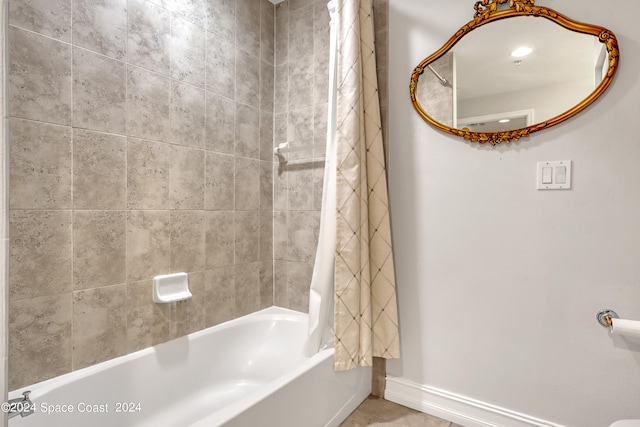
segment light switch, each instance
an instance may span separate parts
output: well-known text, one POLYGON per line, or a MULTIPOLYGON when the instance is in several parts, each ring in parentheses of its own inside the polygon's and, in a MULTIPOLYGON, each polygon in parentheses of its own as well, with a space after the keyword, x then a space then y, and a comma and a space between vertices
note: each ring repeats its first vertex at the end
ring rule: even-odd
POLYGON ((566 184, 566 166, 556 166, 555 169, 556 183, 559 184, 566 184))
POLYGON ((543 161, 537 163, 537 184, 536 188, 539 190, 571 189, 571 169, 572 163, 569 159, 563 161, 543 161))

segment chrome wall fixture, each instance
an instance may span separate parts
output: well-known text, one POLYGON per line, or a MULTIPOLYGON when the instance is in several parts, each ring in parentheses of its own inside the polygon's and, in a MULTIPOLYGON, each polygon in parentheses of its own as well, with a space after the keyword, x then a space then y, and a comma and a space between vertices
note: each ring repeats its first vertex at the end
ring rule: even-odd
POLYGON ((619 318, 618 314, 614 311, 609 309, 603 309, 599 311, 598 312, 596 316, 597 320, 602 326, 607 327, 611 327, 613 323, 612 320, 614 318, 619 318))

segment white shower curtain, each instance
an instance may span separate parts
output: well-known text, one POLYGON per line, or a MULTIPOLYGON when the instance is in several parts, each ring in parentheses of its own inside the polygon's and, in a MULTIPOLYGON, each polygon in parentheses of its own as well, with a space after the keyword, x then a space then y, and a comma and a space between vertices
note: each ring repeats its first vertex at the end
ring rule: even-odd
POLYGON ((336 126, 336 37, 335 0, 330 0, 327 5, 331 17, 330 28, 329 85, 327 135, 321 215, 318 244, 310 288, 309 311, 309 336, 304 348, 305 355, 310 356, 316 353, 321 349, 333 345, 333 334, 334 276, 336 237, 336 126))

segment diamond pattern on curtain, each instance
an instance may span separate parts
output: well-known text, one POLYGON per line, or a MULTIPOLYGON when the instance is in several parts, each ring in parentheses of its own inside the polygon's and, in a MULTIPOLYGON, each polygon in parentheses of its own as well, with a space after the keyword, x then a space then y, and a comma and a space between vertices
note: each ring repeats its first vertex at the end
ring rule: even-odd
POLYGON ((372 4, 371 0, 338 0, 337 106, 337 196, 334 329, 335 333, 335 351, 334 366, 336 370, 346 370, 358 366, 372 366, 372 357, 399 358, 399 347, 396 294, 388 206, 388 198, 376 71, 372 4))

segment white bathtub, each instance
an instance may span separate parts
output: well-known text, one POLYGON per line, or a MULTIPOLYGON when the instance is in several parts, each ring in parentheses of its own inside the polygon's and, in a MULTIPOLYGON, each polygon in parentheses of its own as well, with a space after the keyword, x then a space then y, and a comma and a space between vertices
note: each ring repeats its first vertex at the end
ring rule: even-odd
POLYGON ((108 427, 143 426, 153 427, 218 426, 305 427, 338 425, 370 394, 371 370, 366 368, 337 373, 333 371, 333 349, 325 350, 308 359, 301 354, 307 328, 307 315, 275 306, 229 322, 162 344, 11 392, 9 398, 19 397, 26 390, 31 390, 31 399, 34 403, 35 413, 25 418, 15 417, 9 421, 9 427, 73 427, 77 426, 108 427))

